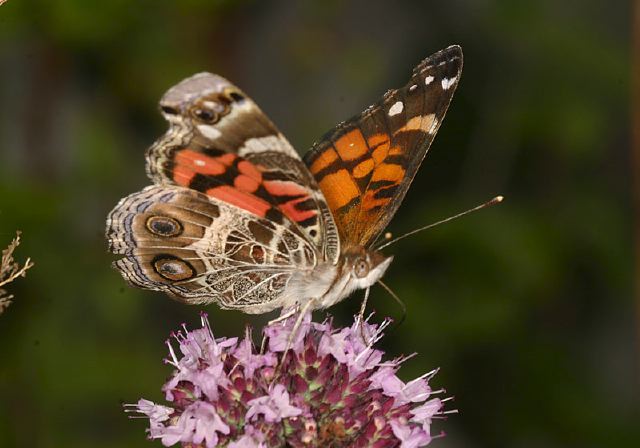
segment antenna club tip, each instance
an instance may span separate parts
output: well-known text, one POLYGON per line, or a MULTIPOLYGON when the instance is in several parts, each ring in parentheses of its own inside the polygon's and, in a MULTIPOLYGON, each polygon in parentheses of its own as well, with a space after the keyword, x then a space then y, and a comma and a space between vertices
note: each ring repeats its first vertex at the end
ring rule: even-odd
POLYGON ((504 196, 500 195, 497 196, 492 200, 498 203, 502 202, 504 200, 504 196))

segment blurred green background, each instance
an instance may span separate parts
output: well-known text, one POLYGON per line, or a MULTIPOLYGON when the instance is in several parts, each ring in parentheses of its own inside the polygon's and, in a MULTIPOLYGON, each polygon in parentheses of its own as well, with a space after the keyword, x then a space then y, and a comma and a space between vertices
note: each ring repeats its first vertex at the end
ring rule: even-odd
MULTIPOLYGON (((432 385, 446 388, 460 414, 434 424, 434 432, 445 430, 448 436, 432 443, 437 447, 640 447, 638 316, 633 300, 631 180, 628 105, 630 77, 630 6, 626 2, 531 0, 384 1, 380 0, 330 1, 110 0, 10 0, 0 8, 0 246, 7 246, 17 228, 24 232, 18 258, 32 257, 37 266, 10 287, 16 301, 0 318, 0 447, 145 447, 145 422, 127 420, 120 405, 142 397, 162 401, 160 387, 170 372, 163 340, 183 322, 196 326, 200 308, 181 305, 158 293, 130 289, 111 267, 103 235, 106 214, 121 197, 145 186, 144 151, 167 127, 157 110, 157 101, 168 87, 197 71, 211 71, 229 78, 254 98, 302 153, 325 131, 377 100, 389 88, 402 86, 419 60, 455 42, 465 51, 464 75, 444 124, 390 230, 397 234, 442 218, 503 193, 505 203, 415 236, 386 250, 397 256, 385 279, 409 307, 406 322, 391 331, 382 346, 392 355, 419 352, 401 371, 405 379, 441 366, 432 385)), ((239 335, 247 321, 258 327, 274 315, 250 317, 207 307, 216 335, 239 335)), ((379 316, 399 316, 401 310, 381 288, 374 288, 371 301, 379 316)), ((339 322, 347 323, 360 304, 356 297, 331 309, 339 322)))

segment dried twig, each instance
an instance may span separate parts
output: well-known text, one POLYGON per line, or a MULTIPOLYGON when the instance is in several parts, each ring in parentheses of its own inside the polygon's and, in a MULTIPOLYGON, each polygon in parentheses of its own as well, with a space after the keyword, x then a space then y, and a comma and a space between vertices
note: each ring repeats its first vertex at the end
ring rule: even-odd
MULTIPOLYGON (((640 0, 636 0, 633 5, 631 61, 631 162, 630 160, 633 193, 632 193, 634 212, 634 224, 632 228, 635 229, 634 235, 634 265, 635 295, 637 311, 637 319, 640 323, 640 229, 638 226, 640 223, 640 78, 640 56, 638 53, 640 50, 640 0)), ((640 332, 636 335, 640 339, 640 332)))
POLYGON ((18 231, 16 236, 6 249, 2 250, 2 256, 0 260, 0 315, 8 308, 14 296, 8 293, 2 288, 6 285, 12 282, 19 277, 23 277, 26 275, 26 271, 33 266, 33 263, 29 257, 22 266, 14 260, 13 253, 20 243, 20 232, 18 231))

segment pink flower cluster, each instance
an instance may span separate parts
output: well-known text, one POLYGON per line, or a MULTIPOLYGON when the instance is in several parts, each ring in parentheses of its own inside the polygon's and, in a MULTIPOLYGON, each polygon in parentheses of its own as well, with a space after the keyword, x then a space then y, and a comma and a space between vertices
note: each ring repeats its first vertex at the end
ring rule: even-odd
POLYGON ((264 330, 266 349, 263 353, 255 352, 249 331, 241 341, 236 338, 214 338, 207 319, 204 315, 201 329, 189 331, 185 328, 173 336, 178 343, 182 356, 177 356, 172 345, 168 342, 171 357, 167 361, 175 367, 174 376, 162 387, 170 406, 159 405, 142 399, 132 409, 148 417, 150 424, 148 432, 150 439, 160 439, 166 447, 181 443, 183 447, 215 447, 242 448, 291 446, 296 447, 396 447, 409 448, 425 446, 431 441, 431 423, 434 416, 444 417, 442 400, 433 397, 438 391, 432 391, 428 384, 435 371, 404 384, 396 375, 401 359, 382 362, 383 353, 371 346, 381 338, 388 321, 378 326, 356 322, 351 328, 333 329, 331 322, 315 323, 308 314, 292 338, 295 317, 267 326, 264 330))

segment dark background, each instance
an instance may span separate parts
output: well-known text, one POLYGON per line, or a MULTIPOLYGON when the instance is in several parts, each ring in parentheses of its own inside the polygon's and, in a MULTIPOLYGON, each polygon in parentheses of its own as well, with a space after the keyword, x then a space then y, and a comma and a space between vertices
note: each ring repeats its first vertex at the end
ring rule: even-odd
MULTIPOLYGON (((397 256, 385 279, 407 304, 409 316, 382 343, 390 356, 418 352, 400 371, 405 380, 441 366, 432 385, 446 388, 460 414, 434 424, 434 432, 446 431, 447 436, 432 443, 437 447, 640 447, 637 316, 633 298, 633 272, 629 103, 631 11, 626 2, 533 0, 380 1, 312 1, 10 0, 0 8, 0 246, 7 246, 17 228, 24 232, 18 258, 32 257, 37 266, 10 287, 16 301, 0 318, 0 447, 145 447, 145 421, 128 421, 120 405, 143 397, 162 402, 161 386, 171 369, 162 363, 165 337, 183 322, 197 326, 200 308, 181 305, 158 293, 130 289, 111 267, 103 235, 106 214, 121 197, 146 186, 143 152, 167 127, 157 110, 157 101, 168 87, 199 70, 225 75, 253 97, 302 153, 324 132, 377 100, 389 88, 402 86, 419 60, 453 43, 461 44, 465 53, 464 75, 444 124, 401 209, 388 230, 398 234, 445 217, 503 193, 507 200, 501 205, 420 234, 387 249, 397 256)), ((207 306, 216 335, 239 335, 247 321, 259 327, 273 315, 256 318, 207 306)), ((373 288, 371 302, 379 316, 399 316, 400 308, 381 288, 373 288)), ((360 305, 358 296, 330 310, 345 325, 360 305)))

